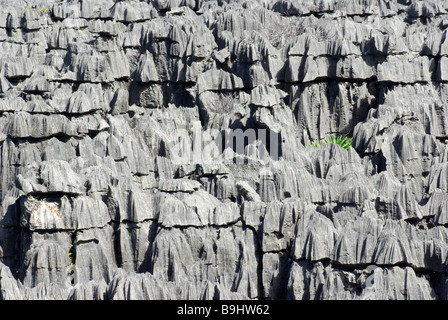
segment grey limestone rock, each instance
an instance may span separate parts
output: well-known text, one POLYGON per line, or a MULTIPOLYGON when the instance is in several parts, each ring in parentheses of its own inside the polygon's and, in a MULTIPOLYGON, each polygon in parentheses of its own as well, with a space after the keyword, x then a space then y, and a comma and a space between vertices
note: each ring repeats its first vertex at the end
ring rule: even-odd
POLYGON ((366 300, 370 299, 423 300, 448 299, 448 108, 448 36, 448 6, 446 1, 239 0, 225 1, 186 0, 122 1, 66 0, 0 1, 0 299, 147 300, 280 299, 366 300), (318 144, 332 136, 353 139, 347 149, 334 143, 318 144))
POLYGON ((88 282, 76 284, 70 291, 68 295, 67 299, 74 300, 104 300, 106 297, 107 284, 104 280, 98 281, 92 281, 94 280, 88 282))
POLYGON ((2 263, 0 266, 0 291, 2 300, 23 300, 23 289, 22 285, 18 280, 14 278, 9 268, 2 263))

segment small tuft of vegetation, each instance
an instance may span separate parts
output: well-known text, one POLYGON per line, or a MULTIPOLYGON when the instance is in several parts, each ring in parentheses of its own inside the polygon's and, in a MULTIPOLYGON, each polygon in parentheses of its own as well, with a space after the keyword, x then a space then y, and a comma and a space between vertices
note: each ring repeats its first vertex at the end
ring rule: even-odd
POLYGON ((36 8, 29 6, 25 6, 25 9, 36 11, 38 12, 40 16, 49 15, 50 15, 51 11, 45 8, 40 9, 36 9, 36 8))
POLYGON ((225 114, 230 113, 238 102, 238 99, 233 96, 232 93, 225 93, 216 97, 210 107, 211 111, 215 113, 221 114, 225 114))
POLYGON ((43 8, 39 10, 39 14, 43 16, 44 15, 50 15, 51 12, 49 12, 51 11, 45 8, 43 8))
POLYGON ((347 150, 349 150, 352 146, 353 138, 352 138, 345 136, 340 136, 336 137, 332 134, 327 140, 323 140, 316 142, 315 141, 311 142, 311 146, 317 147, 324 144, 330 143, 334 143, 338 145, 347 150))
POLYGON ((74 284, 74 279, 73 277, 75 272, 76 252, 76 247, 75 249, 76 243, 76 239, 78 231, 77 229, 72 229, 74 230, 69 230, 68 233, 71 234, 71 247, 69 252, 68 255, 70 261, 70 265, 67 269, 68 274, 72 277, 71 284, 74 284))

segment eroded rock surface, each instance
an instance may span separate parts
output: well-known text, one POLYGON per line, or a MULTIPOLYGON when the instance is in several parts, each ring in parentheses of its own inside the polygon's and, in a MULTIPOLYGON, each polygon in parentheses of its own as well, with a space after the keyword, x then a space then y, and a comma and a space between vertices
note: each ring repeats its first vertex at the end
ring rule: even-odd
POLYGON ((448 299, 448 39, 448 6, 446 1, 242 0, 123 0, 52 0, 0 1, 0 299, 448 299), (354 137, 349 151, 331 142, 315 147, 309 144, 332 135, 354 137))

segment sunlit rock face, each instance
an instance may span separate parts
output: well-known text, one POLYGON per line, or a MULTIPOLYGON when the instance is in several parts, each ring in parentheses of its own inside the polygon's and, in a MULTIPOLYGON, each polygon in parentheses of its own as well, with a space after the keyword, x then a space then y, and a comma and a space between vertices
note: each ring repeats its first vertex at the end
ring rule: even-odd
POLYGON ((52 0, 20 1, 0 0, 0 299, 397 299, 448 299, 448 44, 448 7, 446 1, 240 0, 123 0, 52 0), (331 136, 352 139, 348 149, 327 141, 331 136))

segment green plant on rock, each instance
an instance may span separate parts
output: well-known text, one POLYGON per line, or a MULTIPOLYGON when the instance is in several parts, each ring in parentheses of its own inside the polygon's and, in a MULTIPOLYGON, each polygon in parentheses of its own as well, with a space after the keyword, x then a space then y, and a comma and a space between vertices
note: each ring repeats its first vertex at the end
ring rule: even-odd
POLYGON ((28 194, 28 198, 32 200, 35 199, 33 200, 37 200, 39 201, 43 199, 44 198, 40 195, 36 194, 32 195, 34 194, 28 194))
POLYGON ((50 15, 51 11, 45 8, 37 9, 35 8, 30 6, 25 6, 25 9, 36 11, 37 10, 37 12, 38 12, 40 16, 46 15, 50 15))
POLYGON ((340 136, 336 137, 332 135, 326 140, 322 140, 317 142, 315 141, 311 142, 311 146, 317 147, 324 144, 330 143, 334 143, 338 145, 347 150, 351 148, 352 146, 353 138, 352 138, 345 136, 340 136))
POLYGON ((71 276, 73 276, 75 271, 74 269, 76 260, 76 250, 75 246, 77 233, 79 231, 76 229, 72 229, 74 230, 69 230, 68 233, 71 234, 71 247, 69 251, 68 255, 70 262, 70 264, 68 268, 67 269, 68 274, 71 276))
POLYGON ((39 13, 41 16, 46 15, 50 15, 51 12, 49 12, 51 11, 45 8, 43 8, 39 10, 39 13))

